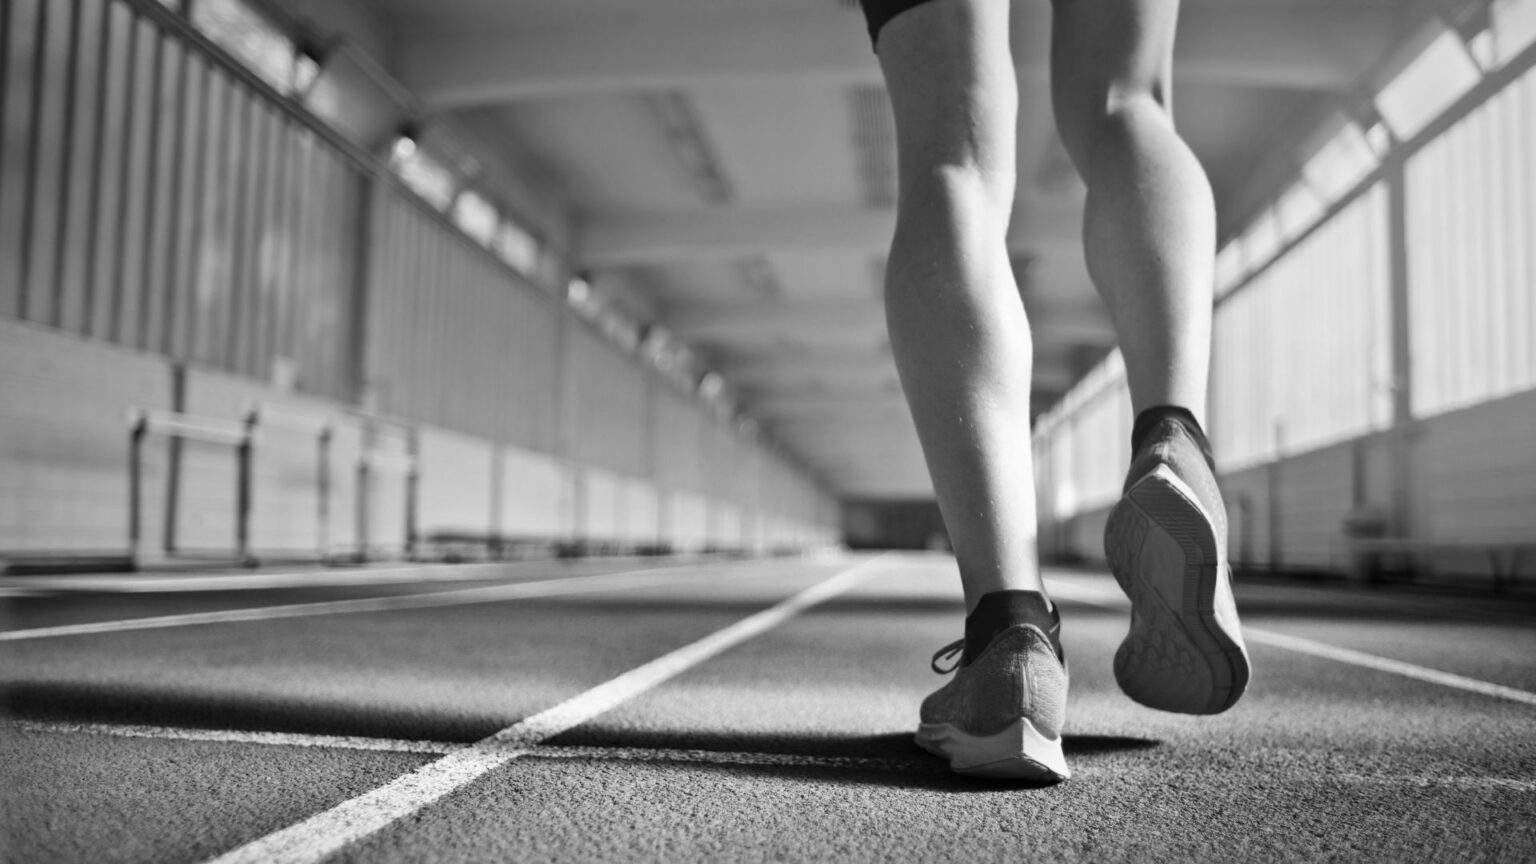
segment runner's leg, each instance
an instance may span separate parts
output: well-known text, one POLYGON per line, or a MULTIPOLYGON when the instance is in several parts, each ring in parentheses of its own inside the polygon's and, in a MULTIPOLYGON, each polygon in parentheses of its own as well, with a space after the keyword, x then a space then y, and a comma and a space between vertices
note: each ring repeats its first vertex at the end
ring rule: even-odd
POLYGON ((1042 590, 1037 563, 1035 502, 1029 431, 1029 398, 1032 346, 1027 322, 1004 242, 1014 189, 1017 88, 1008 39, 1009 0, 936 0, 900 12, 878 32, 877 50, 893 106, 898 144, 899 199, 897 225, 888 263, 885 293, 890 340, 941 509, 957 555, 969 612, 985 593, 1007 589, 1042 590))
POLYGON ((1209 353, 1215 243, 1215 216, 1211 188, 1202 167, 1175 130, 1170 109, 1170 73, 1178 0, 1054 0, 1052 59, 1052 98, 1062 139, 1088 189, 1083 236, 1090 276, 1111 312, 1124 358, 1135 412, 1166 404, 1186 408, 1204 425, 1209 353))
POLYGON ((1088 187, 1083 241, 1090 274, 1109 307, 1123 354, 1136 417, 1125 493, 1106 521, 1105 550, 1111 571, 1132 601, 1131 626, 1114 659, 1115 676, 1125 694, 1149 707, 1190 714, 1218 714, 1238 702, 1252 675, 1231 590, 1226 553, 1226 514, 1203 429, 1210 346, 1214 257, 1214 208, 1209 184, 1197 160, 1175 131, 1169 109, 1171 56, 1178 9, 1177 0, 1054 0, 1052 95, 1063 140, 1088 187))

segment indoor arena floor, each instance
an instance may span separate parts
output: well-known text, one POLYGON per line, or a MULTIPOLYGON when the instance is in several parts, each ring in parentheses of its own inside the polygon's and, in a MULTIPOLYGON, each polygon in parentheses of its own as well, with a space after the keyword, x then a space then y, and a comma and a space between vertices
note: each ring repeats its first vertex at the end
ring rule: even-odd
POLYGON ((1237 586, 1256 675, 1245 699, 1223 716, 1192 718, 1142 709, 1117 691, 1110 660, 1126 628, 1126 603, 1105 573, 1051 571, 1073 677, 1065 744, 1073 779, 1043 788, 963 780, 911 743, 919 699, 943 681, 928 669, 930 654, 960 635, 963 610, 952 558, 894 553, 743 561, 584 561, 194 577, 78 577, 7 581, 0 675, 11 717, 0 725, 5 860, 15 862, 795 861, 1532 860, 1536 844, 1536 603, 1483 596, 1266 583, 1237 586))

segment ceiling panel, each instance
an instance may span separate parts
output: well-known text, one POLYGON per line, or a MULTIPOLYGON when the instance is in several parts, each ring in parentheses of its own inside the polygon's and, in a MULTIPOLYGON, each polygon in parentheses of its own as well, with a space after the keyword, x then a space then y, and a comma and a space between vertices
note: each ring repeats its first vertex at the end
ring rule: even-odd
POLYGON ((855 203, 860 199, 846 94, 839 88, 829 88, 817 82, 791 81, 787 82, 747 82, 690 88, 690 93, 700 119, 734 191, 734 203, 746 205, 784 204, 855 203))
POLYGON ((584 94, 567 98, 527 101, 504 107, 499 112, 503 126, 531 156, 548 167, 580 214, 665 210, 698 209, 704 204, 644 97, 625 94, 584 94))
POLYGON ((831 252, 790 252, 786 251, 767 256, 782 287, 782 294, 786 299, 811 301, 824 300, 866 301, 872 304, 880 303, 882 288, 878 280, 884 264, 866 255, 831 252))

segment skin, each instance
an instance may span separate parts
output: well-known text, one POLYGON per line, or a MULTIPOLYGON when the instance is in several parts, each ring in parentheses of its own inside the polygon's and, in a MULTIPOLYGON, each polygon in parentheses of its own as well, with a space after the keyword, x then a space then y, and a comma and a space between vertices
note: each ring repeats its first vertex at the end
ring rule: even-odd
MULTIPOLYGON (((985 593, 1005 589, 1042 590, 1036 546, 1034 480, 1029 441, 1029 399, 1032 346, 1029 325, 1009 264, 1006 235, 1015 184, 1016 75, 1008 44, 1009 0, 934 0, 897 14, 879 33, 877 52, 892 102, 898 145, 899 211, 884 290, 892 349, 960 568, 969 612, 985 593)), ((1176 0, 1055 0, 1052 39, 1052 96, 1061 139, 1088 188, 1083 236, 1090 276, 1108 306, 1119 337, 1135 411, 1162 404, 1183 405, 1204 422, 1216 224, 1210 186, 1198 162, 1175 130, 1169 109, 1171 53, 1178 9, 1176 0)))

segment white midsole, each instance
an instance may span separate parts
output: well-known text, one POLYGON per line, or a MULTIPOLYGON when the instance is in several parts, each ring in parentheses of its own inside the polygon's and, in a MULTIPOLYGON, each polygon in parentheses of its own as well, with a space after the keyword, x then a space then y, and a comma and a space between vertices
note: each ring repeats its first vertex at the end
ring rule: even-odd
POLYGON ((1027 718, 1020 718, 999 732, 982 736, 967 733, 948 723, 921 724, 916 735, 917 743, 930 752, 948 758, 954 771, 962 773, 1011 760, 1027 760, 1037 763, 1063 779, 1071 777, 1065 761, 1061 736, 1050 738, 1039 732, 1027 718))

